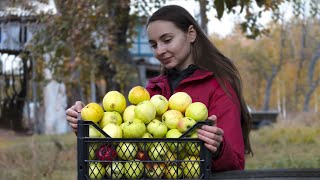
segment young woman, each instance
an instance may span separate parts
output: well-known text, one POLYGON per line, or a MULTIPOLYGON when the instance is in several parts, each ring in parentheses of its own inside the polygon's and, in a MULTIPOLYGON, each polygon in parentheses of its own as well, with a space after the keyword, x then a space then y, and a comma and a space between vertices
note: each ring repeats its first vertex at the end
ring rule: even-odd
MULTIPOLYGON (((162 67, 160 76, 150 79, 146 88, 151 95, 160 94, 168 98, 174 93, 182 91, 189 94, 194 102, 202 102, 208 107, 209 113, 208 119, 212 120, 214 125, 210 126, 204 125, 198 132, 198 138, 204 141, 207 148, 213 153, 212 160, 212 171, 219 171, 244 169, 245 163, 245 154, 252 153, 250 145, 249 137, 251 118, 242 94, 241 79, 239 74, 234 64, 217 49, 203 32, 195 20, 188 11, 179 6, 173 5, 169 5, 158 9, 149 19, 147 25, 147 29, 150 45, 153 49, 154 55, 161 63, 162 67)), ((77 114, 81 109, 83 105, 80 101, 66 111, 68 120, 71 127, 76 131, 77 114)))

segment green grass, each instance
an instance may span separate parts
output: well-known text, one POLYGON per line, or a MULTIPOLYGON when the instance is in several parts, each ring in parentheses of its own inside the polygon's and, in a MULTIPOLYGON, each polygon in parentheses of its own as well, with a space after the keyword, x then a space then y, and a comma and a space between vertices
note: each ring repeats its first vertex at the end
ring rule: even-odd
POLYGON ((285 168, 320 168, 320 129, 319 114, 300 114, 298 117, 286 120, 279 120, 279 122, 270 127, 267 127, 251 132, 251 142, 254 153, 254 157, 247 156, 246 161, 246 169, 262 169, 285 168))
POLYGON ((51 136, 41 136, 17 137, 4 141, 1 138, 0 147, 0 179, 15 180, 25 179, 36 180, 46 180, 53 179, 65 180, 76 179, 76 139, 74 134, 65 134, 67 135, 51 136))
MULTIPOLYGON (((76 149, 76 136, 72 133, 62 135, 53 135, 13 136, 8 138, 0 137, 0 179, 13 180, 19 180, 23 179, 34 180, 69 180, 76 179, 77 175, 76 158, 77 154, 76 149)), ((251 132, 251 142, 254 153, 253 157, 247 156, 246 161, 246 169, 262 169, 285 168, 320 168, 320 129, 319 114, 312 115, 308 114, 306 115, 300 115, 296 118, 285 121, 280 120, 271 127, 267 127, 257 130, 251 132)))

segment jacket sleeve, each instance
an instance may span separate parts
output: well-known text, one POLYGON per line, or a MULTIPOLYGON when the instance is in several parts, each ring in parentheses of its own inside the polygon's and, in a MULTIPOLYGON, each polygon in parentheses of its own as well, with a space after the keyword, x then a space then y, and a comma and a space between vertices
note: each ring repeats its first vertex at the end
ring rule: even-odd
POLYGON ((224 90, 219 86, 218 86, 211 97, 209 108, 209 115, 217 115, 217 126, 224 130, 224 135, 220 155, 216 159, 212 159, 212 171, 240 170, 244 169, 245 160, 244 157, 244 143, 242 134, 241 121, 241 112, 239 102, 237 97, 234 91, 229 84, 227 88, 230 94, 230 95, 226 94, 224 90))

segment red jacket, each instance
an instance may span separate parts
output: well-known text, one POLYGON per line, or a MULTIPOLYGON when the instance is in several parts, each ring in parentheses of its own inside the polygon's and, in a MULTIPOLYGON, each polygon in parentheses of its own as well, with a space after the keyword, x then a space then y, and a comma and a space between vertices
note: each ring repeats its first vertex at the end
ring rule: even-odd
MULTIPOLYGON (((241 118, 239 101, 233 89, 227 85, 227 88, 231 95, 231 97, 227 95, 217 81, 212 75, 214 73, 204 70, 196 70, 192 75, 180 82, 174 92, 180 92, 182 91, 188 93, 192 98, 193 102, 202 102, 208 107, 209 115, 217 115, 217 126, 224 130, 224 136, 220 156, 215 160, 212 159, 212 171, 239 170, 244 169, 245 160, 244 155, 244 145, 241 126, 241 118)), ((161 76, 150 79, 146 87, 152 97, 154 94, 160 94, 169 99, 171 95, 170 88, 168 81, 167 76, 161 76)))

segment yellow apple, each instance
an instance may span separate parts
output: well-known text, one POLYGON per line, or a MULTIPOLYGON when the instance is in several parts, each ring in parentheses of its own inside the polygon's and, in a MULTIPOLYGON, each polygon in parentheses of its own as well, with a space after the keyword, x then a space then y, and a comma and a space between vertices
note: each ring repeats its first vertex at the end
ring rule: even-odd
POLYGON ((186 132, 187 130, 196 124, 196 121, 189 117, 184 117, 180 119, 177 126, 177 129, 182 133, 186 132))
POLYGON ((146 130, 146 125, 139 119, 135 118, 135 119, 131 121, 127 121, 125 125, 122 126, 123 133, 123 137, 126 138, 140 138, 145 134, 146 130))
POLYGON ((106 125, 102 130, 112 138, 122 138, 122 130, 119 125, 111 123, 110 123, 106 125))
POLYGON ((90 179, 94 179, 98 180, 102 179, 105 175, 106 171, 102 164, 98 162, 89 162, 89 169, 88 174, 89 172, 90 179))
POLYGON ((166 159, 167 157, 168 148, 167 147, 165 143, 166 142, 154 142, 151 146, 147 148, 148 152, 148 155, 151 160, 156 161, 162 161, 166 159))
POLYGON ((182 113, 184 113, 186 109, 192 102, 192 98, 185 92, 176 92, 178 93, 174 93, 169 99, 169 109, 177 110, 181 112, 182 113))
POLYGON ((120 142, 118 146, 116 147, 116 151, 120 159, 121 158, 123 160, 134 160, 136 156, 136 155, 138 152, 138 148, 137 144, 134 143, 120 142))
POLYGON ((120 114, 118 112, 114 111, 106 111, 108 112, 104 112, 104 115, 102 119, 101 119, 99 123, 102 129, 103 128, 107 125, 107 124, 112 123, 116 124, 120 126, 122 123, 122 118, 120 114))
POLYGON ((88 103, 81 111, 81 118, 86 121, 91 121, 95 123, 96 123, 101 120, 102 117, 104 112, 102 108, 99 104, 95 103, 88 103))
POLYGON ((89 128, 89 137, 101 137, 101 133, 94 127, 90 125, 89 128))
POLYGON ((154 106, 150 101, 151 100, 146 100, 141 102, 137 105, 136 106, 134 110, 135 112, 135 117, 141 120, 146 124, 150 123, 149 122, 155 118, 156 114, 156 108, 154 106))
POLYGON ((137 160, 133 161, 131 161, 125 162, 124 169, 125 167, 125 177, 128 179, 140 179, 142 176, 144 172, 144 165, 141 161, 137 160))
POLYGON ((143 101, 148 100, 150 100, 150 95, 149 93, 144 87, 140 86, 136 86, 134 87, 130 90, 128 95, 128 99, 131 104, 136 105, 143 101))
POLYGON ((170 129, 176 129, 179 121, 182 117, 183 119, 183 115, 180 111, 176 110, 169 110, 165 112, 162 116, 162 122, 170 129))
POLYGON ((134 110, 136 106, 134 105, 129 105, 124 111, 122 117, 124 122, 131 120, 133 120, 135 116, 135 114, 134 110))
POLYGON ((189 156, 184 159, 184 162, 181 163, 181 166, 183 170, 184 177, 187 179, 199 179, 200 175, 200 164, 199 162, 200 158, 195 156, 189 156))
POLYGON ((182 169, 180 168, 176 165, 169 165, 171 166, 167 166, 165 169, 165 175, 167 179, 176 179, 181 177, 182 175, 182 169))
MULTIPOLYGON (((186 152, 190 155, 198 156, 200 153, 200 148, 201 148, 199 143, 197 142, 187 142, 186 145, 185 150, 186 148, 186 152)), ((198 138, 198 133, 196 132, 192 134, 191 134, 190 138, 198 138)))
POLYGON ((164 123, 157 119, 153 119, 147 126, 147 131, 152 135, 153 135, 154 138, 163 138, 166 134, 168 130, 167 126, 164 123))
POLYGON ((116 111, 121 114, 125 109, 126 107, 126 100, 125 98, 120 92, 116 91, 110 91, 104 96, 103 101, 103 107, 105 111, 116 111))
POLYGON ((160 95, 156 95, 152 96, 150 100, 153 105, 155 106, 156 110, 156 115, 161 115, 167 111, 169 106, 169 102, 168 101, 164 96, 160 95))
POLYGON ((187 108, 185 112, 185 116, 188 117, 189 117, 195 120, 196 121, 203 121, 207 119, 208 115, 208 110, 205 104, 204 104, 200 102, 195 102, 191 104, 187 107, 187 108))
MULTIPOLYGON (((172 152, 178 152, 182 150, 183 148, 183 142, 177 142, 171 143, 173 142, 168 142, 167 144, 169 148, 171 151, 172 152)), ((166 134, 166 138, 178 138, 183 134, 177 129, 170 129, 166 134)))
POLYGON ((95 154, 97 150, 100 146, 102 144, 98 143, 92 143, 94 142, 88 144, 89 157, 89 160, 91 160, 95 159, 95 154))
POLYGON ((121 179, 125 172, 124 166, 122 162, 112 162, 111 165, 107 165, 106 168, 106 173, 108 177, 112 177, 112 179, 121 179))

